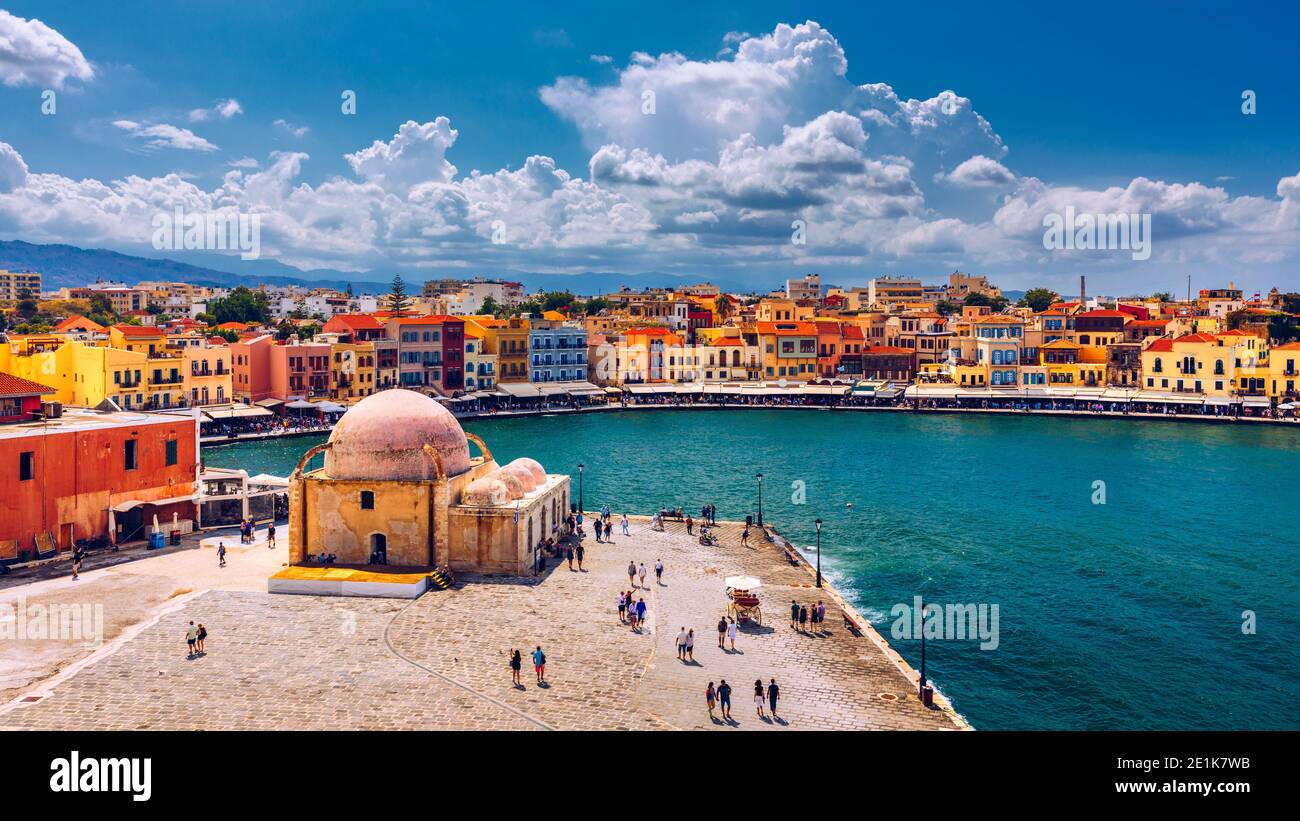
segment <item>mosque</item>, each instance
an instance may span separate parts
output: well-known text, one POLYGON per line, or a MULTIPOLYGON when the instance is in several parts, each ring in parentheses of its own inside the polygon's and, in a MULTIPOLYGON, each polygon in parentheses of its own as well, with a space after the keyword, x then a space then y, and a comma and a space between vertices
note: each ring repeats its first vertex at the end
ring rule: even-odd
POLYGON ((341 417, 327 441, 305 452, 289 481, 289 567, 271 579, 271 592, 359 595, 405 595, 381 590, 407 577, 423 579, 435 568, 446 565, 454 571, 512 575, 533 575, 545 539, 563 536, 569 505, 569 476, 547 473, 537 461, 523 457, 500 467, 481 438, 464 432, 456 418, 438 402, 422 393, 391 388, 362 399, 341 417), (313 455, 324 452, 324 468, 305 470, 313 455), (471 440, 481 455, 470 456, 471 440), (319 558, 333 555, 327 566, 319 558))

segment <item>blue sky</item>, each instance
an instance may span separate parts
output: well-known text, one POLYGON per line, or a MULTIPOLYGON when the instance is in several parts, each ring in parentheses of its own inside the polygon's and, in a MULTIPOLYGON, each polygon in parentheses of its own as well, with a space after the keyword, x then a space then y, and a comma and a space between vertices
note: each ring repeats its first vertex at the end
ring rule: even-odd
POLYGON ((779 276, 817 270, 845 283, 888 272, 938 278, 954 268, 994 275, 1009 288, 1045 283, 1068 288, 1082 272, 1110 290, 1166 290, 1189 273, 1200 286, 1222 277, 1257 287, 1300 287, 1300 150, 1300 74, 1294 66, 1296 12, 1218 4, 1101 4, 994 10, 980 4, 640 3, 493 4, 230 2, 218 5, 125 1, 107 15, 101 2, 0 2, 0 25, 26 36, 0 62, 0 237, 130 249, 148 246, 149 214, 175 203, 189 208, 262 212, 265 254, 304 267, 462 272, 624 270, 748 272, 759 285, 779 276), (1138 262, 1121 252, 1045 252, 1040 217, 1069 205, 1082 211, 1153 213, 1152 259, 1138 262), (343 89, 357 91, 356 116, 339 112, 343 89), (57 114, 41 115, 41 91, 54 87, 57 114), (1258 113, 1241 113, 1242 90, 1257 92, 1258 113), (806 223, 808 243, 791 247, 790 225, 806 223), (648 84, 658 96, 652 117, 639 110, 648 84), (493 225, 504 227, 507 241, 492 243, 493 225))

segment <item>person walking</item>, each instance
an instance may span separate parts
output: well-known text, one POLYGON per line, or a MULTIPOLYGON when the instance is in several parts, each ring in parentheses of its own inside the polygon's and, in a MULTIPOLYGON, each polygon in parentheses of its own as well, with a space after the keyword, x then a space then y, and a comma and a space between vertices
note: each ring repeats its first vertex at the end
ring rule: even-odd
POLYGON ((198 654, 201 655, 205 654, 204 644, 208 633, 207 632, 205 626, 200 622, 197 627, 196 640, 196 649, 198 654))
POLYGON ((714 714, 717 692, 712 681, 709 681, 705 694, 707 707, 711 722, 716 722, 716 718, 714 714))
POLYGON ((197 640, 198 630, 193 621, 189 621, 189 626, 186 632, 186 639, 188 648, 187 659, 192 659, 195 654, 195 645, 197 640))
POLYGON ((686 527, 686 531, 688 535, 693 535, 693 531, 694 519, 688 514, 685 521, 686 527))
POLYGON ((574 571, 573 563, 574 559, 574 550, 572 544, 569 544, 566 548, 566 557, 570 571, 574 571))
POLYGON ((600 519, 596 519, 593 525, 593 528, 595 532, 595 538, 598 543, 602 542, 603 523, 600 519))
POLYGON ((774 678, 772 678, 768 687, 767 692, 770 710, 773 720, 777 719, 778 715, 777 711, 778 707, 779 693, 779 688, 774 678))
POLYGON ((738 629, 736 621, 729 618, 727 628, 727 636, 730 643, 730 648, 732 652, 735 652, 735 642, 738 629))
POLYGON ((624 592, 620 591, 618 598, 618 611, 620 623, 625 623, 625 616, 627 605, 627 598, 624 592))
POLYGON ((725 679, 721 679, 720 684, 717 691, 720 705, 724 720, 731 721, 731 716, 730 712, 731 704, 731 691, 732 689, 725 679))
POLYGON ((219 542, 217 553, 219 560, 219 567, 226 567, 226 549, 223 542, 219 542))
POLYGON ((817 616, 817 629, 819 633, 824 631, 825 614, 826 610, 824 603, 822 601, 818 601, 816 608, 817 616))
POLYGON ((636 567, 634 561, 630 560, 627 571, 629 579, 629 585, 635 589, 636 585, 635 581, 636 575, 636 567))
POLYGON ((747 524, 742 533, 741 540, 741 546, 746 548, 749 546, 748 543, 749 538, 750 530, 747 524))
POLYGON ((512 684, 518 687, 522 687, 520 679, 522 663, 521 656, 521 652, 517 648, 511 650, 509 664, 512 675, 512 684))
POLYGON ((765 719, 764 708, 765 695, 764 688, 760 678, 755 682, 754 689, 754 700, 757 716, 761 719, 765 719))
POLYGON ((796 600, 792 599, 790 610, 791 620, 790 622, 792 629, 797 629, 798 625, 799 606, 796 600))
POLYGON ((722 616, 717 626, 718 636, 718 647, 725 650, 725 640, 727 628, 727 620, 725 616, 722 616))
POLYGON ((637 629, 637 617, 636 606, 631 591, 628 592, 627 604, 628 620, 630 625, 634 630, 637 629))
POLYGON ((275 548, 276 529, 275 528, 274 523, 268 524, 267 535, 268 548, 273 549, 275 548))
POLYGON ((629 522, 626 512, 622 516, 621 524, 622 534, 624 536, 629 536, 629 522))
POLYGON ((805 631, 808 618, 808 610, 806 606, 800 606, 799 611, 799 626, 801 632, 805 631))
POLYGON ((664 566, 661 559, 657 559, 655 565, 655 572, 657 584, 662 585, 662 575, 664 570, 664 566))
POLYGON ((693 628, 687 631, 685 650, 687 660, 693 662, 694 637, 693 628))
POLYGON ((544 683, 544 670, 546 662, 546 657, 540 646, 536 646, 536 650, 532 653, 532 657, 538 684, 544 683))
POLYGON ((687 633, 685 627, 681 627, 676 638, 677 652, 678 660, 685 661, 686 657, 686 649, 687 633))
POLYGON ((85 555, 84 549, 78 544, 74 549, 72 560, 72 576, 73 580, 78 580, 80 571, 85 555))
POLYGON ((645 581, 647 573, 647 569, 643 561, 639 566, 638 574, 641 588, 646 590, 646 585, 645 581))
POLYGON ((582 568, 584 556, 584 550, 583 545, 579 542, 574 549, 574 555, 577 561, 578 570, 582 572, 582 568))
POLYGON ((644 622, 646 610, 647 608, 643 598, 638 598, 637 605, 636 604, 638 627, 644 622))

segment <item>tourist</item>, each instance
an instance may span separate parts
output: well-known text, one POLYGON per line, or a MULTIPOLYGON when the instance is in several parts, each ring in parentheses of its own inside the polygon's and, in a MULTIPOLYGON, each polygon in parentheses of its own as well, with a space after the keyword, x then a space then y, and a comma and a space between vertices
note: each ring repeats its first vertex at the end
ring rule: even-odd
POLYGON ((635 579, 636 577, 636 567, 634 561, 630 560, 629 562, 628 569, 629 584, 635 589, 636 585, 635 579))
POLYGON ((716 718, 714 714, 716 695, 714 684, 711 680, 706 689, 706 702, 711 722, 716 722, 716 718))
POLYGON ((730 709, 731 705, 731 688, 728 684, 725 679, 721 679, 720 684, 717 691, 720 705, 724 720, 731 721, 730 709))
POLYGON ((806 606, 800 606, 799 611, 799 627, 801 632, 805 631, 808 618, 808 611, 806 606))
POLYGON ((629 591, 627 600, 628 620, 630 625, 634 630, 637 629, 637 612, 635 603, 631 591, 629 591))
POLYGON ((566 557, 570 571, 574 571, 573 563, 574 557, 574 552, 573 547, 570 543, 566 548, 566 557))
POLYGON ((598 519, 594 521, 593 527, 595 534, 595 539, 599 544, 602 540, 602 535, 603 525, 601 520, 598 519))
POLYGON ((643 561, 640 565, 638 572, 639 580, 641 588, 645 589, 645 579, 647 574, 647 570, 643 561))
POLYGON ((816 618, 817 632, 821 633, 824 629, 825 613, 826 608, 823 602, 819 600, 815 608, 816 618))
POLYGON ((618 598, 618 610, 620 623, 625 623, 625 616, 627 605, 627 598, 624 592, 620 591, 618 598))
POLYGON ((509 665, 512 672, 512 683, 517 687, 523 687, 520 680, 521 668, 522 664, 520 651, 517 649, 511 649, 509 665))
POLYGON ((186 639, 188 647, 187 659, 192 659, 195 654, 195 647, 198 631, 193 621, 190 621, 186 634, 186 639))
POLYGON ((644 622, 646 610, 647 608, 643 597, 638 599, 636 606, 638 628, 644 622))
POLYGON ((78 580, 81 566, 85 556, 85 552, 83 546, 77 545, 74 549, 72 560, 72 576, 73 580, 78 580))
POLYGON ((693 662, 694 637, 693 628, 688 631, 686 639, 685 649, 687 660, 693 662))
POLYGON ((741 542, 741 546, 746 548, 749 546, 748 543, 750 531, 748 523, 746 525, 742 533, 741 542))
POLYGON ((730 643, 730 648, 732 652, 735 652, 735 642, 738 629, 737 622, 729 617, 727 627, 727 636, 730 643))
POLYGON ((721 617, 717 627, 718 635, 718 646, 725 650, 725 640, 727 629, 727 620, 725 616, 721 617))
POLYGON ((579 542, 574 549, 574 554, 577 561, 578 570, 582 572, 582 567, 584 555, 584 550, 583 545, 579 542))
POLYGON ((540 646, 537 646, 532 655, 538 685, 544 683, 544 670, 546 662, 546 658, 540 646))
POLYGON ((621 524, 622 534, 624 536, 629 536, 629 522, 628 517, 625 512, 622 516, 621 524))
POLYGON ((199 655, 203 655, 205 653, 204 644, 207 634, 205 626, 200 622, 197 627, 196 640, 196 649, 199 655))
POLYGON ((694 520, 691 516, 687 516, 685 521, 686 527, 686 531, 688 535, 693 535, 693 528, 694 520))
POLYGON ((791 604, 791 625, 792 629, 797 629, 798 624, 799 606, 796 600, 792 599, 791 604))
POLYGON ((754 701, 757 715, 760 719, 765 719, 764 710, 764 703, 765 699, 764 686, 759 678, 755 683, 754 701))
POLYGON ((777 719, 777 708, 779 696, 779 688, 774 678, 772 678, 768 687, 767 692, 771 714, 773 719, 777 719))
POLYGON ((676 638, 677 654, 679 660, 686 661, 686 648, 687 634, 686 629, 683 625, 679 631, 676 638))
POLYGON ((267 538, 268 548, 273 549, 275 548, 275 536, 276 532, 274 524, 272 523, 268 525, 267 534, 267 538))
POLYGON ((662 577, 664 566, 661 559, 657 559, 655 565, 655 572, 657 584, 661 586, 662 584, 662 577))
POLYGON ((219 567, 226 567, 226 549, 223 542, 219 542, 217 553, 219 560, 219 567))

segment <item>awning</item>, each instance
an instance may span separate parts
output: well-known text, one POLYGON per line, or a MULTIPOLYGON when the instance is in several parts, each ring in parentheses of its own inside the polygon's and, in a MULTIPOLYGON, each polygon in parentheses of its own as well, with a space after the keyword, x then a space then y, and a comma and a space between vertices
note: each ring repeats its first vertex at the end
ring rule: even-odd
POLYGON ((624 393, 624 389, 621 387, 617 387, 612 386, 604 388, 605 392, 612 395, 616 395, 624 393))
POLYGON ((159 507, 177 503, 190 502, 194 501, 194 494, 187 495, 154 500, 128 500, 117 503, 112 506, 112 510, 119 513, 128 511, 138 506, 150 506, 159 507))
POLYGON ((283 400, 272 398, 269 398, 260 400, 252 404, 262 407, 269 408, 274 408, 285 404, 283 400))
POLYGON ((299 399, 288 403, 284 407, 294 409, 315 409, 316 405, 308 401, 299 399))
POLYGON ((344 412, 347 410, 346 406, 337 403, 325 401, 317 404, 316 407, 319 411, 326 413, 335 413, 344 412))
POLYGON ((1214 396, 1210 397, 1206 397, 1204 401, 1206 405, 1223 406, 1227 406, 1233 404, 1235 400, 1230 397, 1225 397, 1214 396))
POLYGON ((248 485, 260 485, 280 487, 288 487, 288 479, 285 477, 281 477, 263 473, 248 478, 248 485))
POLYGON ((1111 389, 1104 390, 1100 398, 1105 401, 1119 401, 1123 402, 1130 401, 1136 392, 1131 390, 1126 391, 1121 389, 1111 389))
POLYGON ((1248 396, 1243 398, 1243 406, 1253 408, 1265 408, 1271 405, 1269 398, 1265 397, 1248 396))
POLYGON ((671 392, 671 386, 661 385, 651 385, 638 384, 634 385, 628 385, 624 388, 629 392, 635 395, 640 395, 671 392))
POLYGON ((500 392, 515 398, 536 398, 541 396, 541 392, 535 385, 528 383, 500 383, 496 386, 500 392))
POLYGON ((233 407, 203 408, 202 412, 212 420, 224 419, 269 416, 273 415, 271 411, 261 407, 239 406, 231 406, 233 407))

